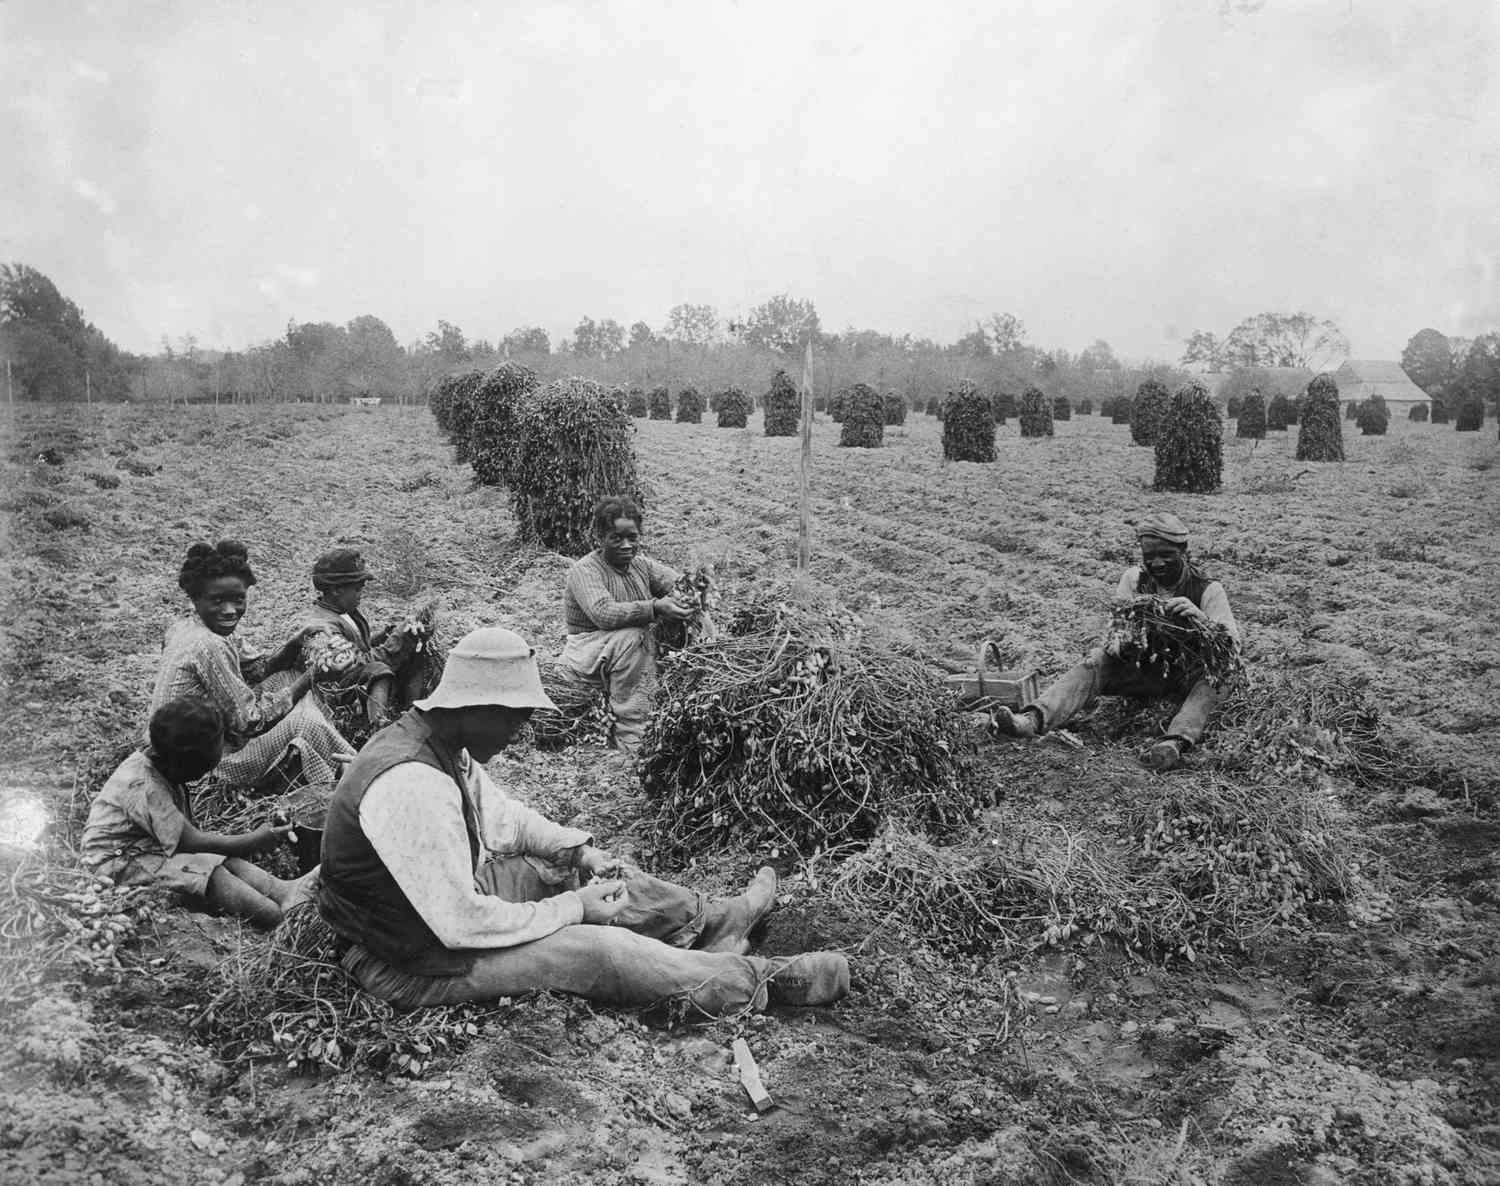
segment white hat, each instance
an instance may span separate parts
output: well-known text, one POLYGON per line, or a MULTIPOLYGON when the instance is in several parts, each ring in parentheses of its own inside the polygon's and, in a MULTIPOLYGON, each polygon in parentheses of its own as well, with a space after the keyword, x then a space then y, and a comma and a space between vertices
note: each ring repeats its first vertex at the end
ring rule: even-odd
POLYGON ((557 708, 542 686, 532 647, 518 634, 502 627, 489 627, 471 631, 449 652, 439 684, 430 696, 413 702, 415 707, 422 710, 487 705, 521 708, 557 708))

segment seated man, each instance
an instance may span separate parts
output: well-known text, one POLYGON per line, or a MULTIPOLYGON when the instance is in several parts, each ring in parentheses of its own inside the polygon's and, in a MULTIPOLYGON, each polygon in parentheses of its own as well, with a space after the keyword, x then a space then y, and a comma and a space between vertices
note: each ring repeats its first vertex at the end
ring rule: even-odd
POLYGON ((313 675, 336 708, 342 704, 341 689, 363 701, 363 714, 369 726, 383 726, 394 712, 407 707, 425 691, 422 647, 430 642, 431 627, 415 620, 391 626, 374 636, 360 608, 365 584, 372 579, 359 552, 341 547, 322 554, 314 564, 312 579, 318 597, 297 623, 295 637, 302 639, 303 665, 318 668, 313 675))
POLYGON ((655 667, 654 646, 649 627, 658 617, 681 622, 691 615, 693 609, 670 594, 681 574, 641 553, 642 515, 634 500, 626 497, 608 497, 596 504, 593 521, 598 547, 572 565, 565 581, 563 604, 567 638, 561 658, 562 665, 581 678, 603 683, 614 718, 613 745, 628 751, 638 747, 650 716, 655 667))
POLYGON ((765 867, 739 897, 718 901, 644 874, 592 845, 590 833, 553 823, 506 794, 481 766, 510 742, 537 707, 550 707, 529 644, 508 629, 486 628, 470 632, 451 652, 437 689, 369 742, 343 776, 326 820, 318 906, 334 930, 352 943, 343 965, 367 991, 404 1008, 493 999, 540 990, 559 990, 605 1002, 641 1006, 678 1000, 710 1016, 776 1003, 810 1005, 830 1003, 848 992, 848 963, 839 952, 764 959, 748 955, 748 933, 774 905, 776 874, 765 867))
MULTIPOLYGON (((1185 696, 1165 735, 1147 751, 1144 759, 1153 769, 1168 770, 1180 763, 1183 748, 1197 744, 1220 694, 1207 679, 1199 679, 1188 688, 1100 647, 1043 692, 1035 702, 1014 713, 1002 705, 992 718, 995 731, 1006 736, 1030 738, 1063 726, 1101 694, 1138 697, 1185 696)), ((1208 620, 1223 625, 1238 642, 1238 629, 1222 585, 1204 574, 1188 556, 1188 531, 1180 519, 1168 512, 1148 517, 1136 532, 1142 554, 1142 565, 1126 569, 1114 594, 1117 603, 1127 603, 1140 594, 1166 597, 1165 610, 1188 619, 1208 620)))
POLYGON ((149 719, 149 747, 131 754, 108 779, 92 803, 82 837, 80 857, 83 864, 123 885, 157 884, 264 928, 277 926, 285 910, 308 895, 316 871, 294 882, 278 879, 244 858, 276 848, 285 841, 292 826, 267 824, 249 833, 221 834, 200 830, 194 821, 187 783, 203 777, 218 764, 224 748, 225 722, 216 707, 204 700, 181 698, 166 701, 149 719))

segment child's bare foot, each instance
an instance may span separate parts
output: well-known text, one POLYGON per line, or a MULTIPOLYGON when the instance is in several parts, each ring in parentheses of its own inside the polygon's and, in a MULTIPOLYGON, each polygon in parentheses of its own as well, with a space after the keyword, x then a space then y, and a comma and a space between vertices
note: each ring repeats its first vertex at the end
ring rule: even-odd
POLYGON ((320 867, 316 867, 310 872, 294 880, 281 882, 282 887, 275 896, 277 903, 281 908, 284 916, 294 908, 314 901, 317 892, 320 867))

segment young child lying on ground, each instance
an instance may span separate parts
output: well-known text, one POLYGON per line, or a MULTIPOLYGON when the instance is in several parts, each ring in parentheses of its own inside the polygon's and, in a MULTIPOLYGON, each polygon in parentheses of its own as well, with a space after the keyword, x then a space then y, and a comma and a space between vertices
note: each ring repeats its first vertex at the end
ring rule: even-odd
POLYGON ((224 721, 217 708, 205 701, 183 697, 166 702, 150 717, 148 747, 127 757, 101 789, 92 804, 81 842, 81 862, 98 872, 126 885, 158 884, 172 888, 191 900, 266 928, 277 926, 287 908, 311 894, 317 870, 296 881, 278 879, 244 858, 273 849, 283 843, 292 825, 264 825, 252 832, 231 835, 203 831, 194 823, 187 783, 202 777, 218 764, 224 749, 224 721))

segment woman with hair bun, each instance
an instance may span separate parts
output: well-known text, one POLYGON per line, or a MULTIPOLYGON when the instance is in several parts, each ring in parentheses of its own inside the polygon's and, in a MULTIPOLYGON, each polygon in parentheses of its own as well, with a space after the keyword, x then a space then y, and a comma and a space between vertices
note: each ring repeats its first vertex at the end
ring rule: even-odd
POLYGON ((312 676, 291 671, 301 643, 300 634, 271 656, 255 656, 235 632, 246 611, 248 588, 256 582, 244 544, 227 539, 214 545, 195 543, 189 548, 177 580, 196 612, 169 628, 150 706, 152 712, 178 697, 195 697, 217 707, 225 721, 225 754, 212 774, 233 786, 252 787, 263 781, 290 748, 298 751, 304 776, 311 785, 330 785, 336 780, 338 767, 355 753, 307 693, 312 676))

